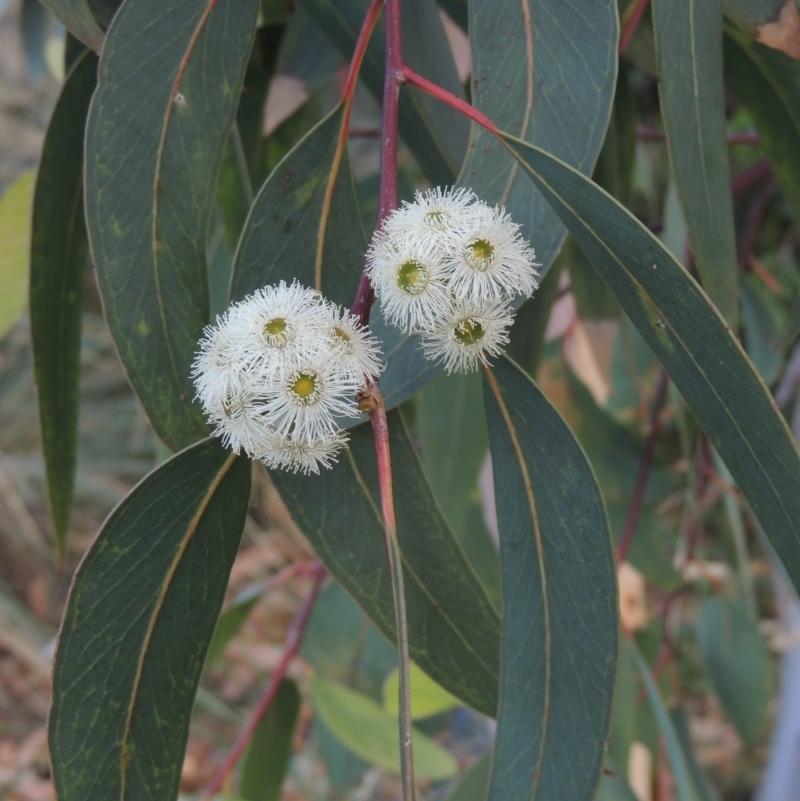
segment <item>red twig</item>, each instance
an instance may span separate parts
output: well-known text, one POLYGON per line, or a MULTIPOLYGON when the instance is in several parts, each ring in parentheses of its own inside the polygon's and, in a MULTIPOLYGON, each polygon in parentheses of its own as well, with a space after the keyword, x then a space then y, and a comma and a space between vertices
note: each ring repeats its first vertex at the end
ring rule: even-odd
POLYGON ((204 797, 206 801, 210 801, 219 791, 226 778, 233 769, 249 743, 262 718, 268 709, 300 646, 305 629, 327 572, 321 564, 317 564, 314 573, 314 580, 310 591, 303 603, 288 632, 284 654, 276 667, 265 691, 233 746, 225 761, 215 776, 204 797))
MULTIPOLYGON (((666 133, 662 130, 645 126, 637 126, 637 137, 640 141, 649 142, 662 142, 666 141, 666 133)), ((760 142, 760 135, 756 132, 738 132, 729 134, 726 138, 728 144, 756 144, 760 142)))
POLYGON ((617 547, 617 560, 619 564, 625 560, 632 542, 640 513, 655 449, 655 444, 660 428, 660 421, 661 413, 665 403, 668 383, 668 374, 662 370, 652 407, 648 434, 638 471, 633 495, 623 531, 617 547))
POLYGON ((775 186, 774 178, 766 181, 760 189, 753 202, 749 211, 743 235, 739 260, 740 269, 744 267, 750 263, 751 258, 754 254, 753 249, 757 233, 765 214, 770 197, 775 186))
POLYGON ((731 191, 735 195, 745 191, 762 181, 768 178, 773 178, 774 174, 771 165, 767 159, 762 159, 736 176, 732 181, 731 186, 731 191))
POLYGON ((623 17, 622 23, 622 27, 618 49, 620 53, 625 52, 649 4, 649 0, 636 0, 636 2, 628 9, 623 17))

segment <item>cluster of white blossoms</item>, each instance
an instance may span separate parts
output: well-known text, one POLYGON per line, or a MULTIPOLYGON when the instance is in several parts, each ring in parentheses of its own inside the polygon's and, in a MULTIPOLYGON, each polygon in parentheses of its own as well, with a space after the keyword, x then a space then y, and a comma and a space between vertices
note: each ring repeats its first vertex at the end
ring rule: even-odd
POLYGON ((425 354, 430 359, 443 363, 447 371, 468 372, 501 353, 508 340, 508 330, 513 321, 512 301, 518 296, 530 297, 538 286, 534 250, 520 237, 519 228, 501 207, 490 207, 469 190, 436 188, 416 195, 415 201, 393 211, 374 236, 367 255, 367 271, 387 320, 407 332, 420 334, 425 354))
POLYGON ((351 313, 328 301, 318 292, 295 283, 264 287, 233 306, 205 330, 191 371, 198 397, 210 422, 227 447, 264 462, 268 467, 318 473, 320 466, 330 467, 347 438, 340 425, 341 418, 355 418, 360 414, 355 397, 381 372, 379 345, 351 313))

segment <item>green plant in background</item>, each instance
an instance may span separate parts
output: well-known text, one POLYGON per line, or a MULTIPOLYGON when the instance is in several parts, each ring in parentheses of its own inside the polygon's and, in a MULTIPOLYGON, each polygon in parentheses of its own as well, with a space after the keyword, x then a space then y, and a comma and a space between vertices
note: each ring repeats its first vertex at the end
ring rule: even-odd
MULTIPOLYGON (((292 7, 280 0, 46 0, 67 29, 66 77, 45 141, 31 202, 30 317, 47 481, 58 553, 69 531, 76 463, 80 338, 87 253, 96 270, 104 315, 131 385, 159 439, 174 454, 148 474, 110 514, 74 575, 56 652, 48 738, 59 801, 176 799, 198 682, 276 578, 222 607, 247 514, 254 464, 263 461, 282 500, 321 561, 286 568, 311 583, 269 684, 204 794, 234 791, 249 801, 280 798, 301 698, 286 673, 298 652, 310 667, 316 750, 327 766, 330 794, 345 793, 371 763, 401 775, 400 796, 505 801, 644 797, 655 773, 636 769, 637 748, 672 776, 679 801, 712 797, 691 740, 684 701, 713 691, 747 749, 763 743, 773 688, 771 660, 758 621, 775 616, 774 588, 800 587, 800 460, 794 438, 768 387, 800 421, 797 387, 800 65, 783 36, 798 16, 793 2, 657 0, 511 3, 483 0, 303 0, 292 7), (497 721, 491 756, 458 761, 442 745, 464 706, 497 721), (280 71, 303 78, 309 97, 265 136, 265 105, 280 71), (461 84, 441 13, 472 53, 469 82, 461 84), (546 335, 547 320, 563 317, 566 293, 576 302, 566 335, 546 335), (489 452, 493 482, 478 479, 489 452), (451 791, 442 786, 474 761, 451 791)), ((24 179, 1 202, 2 220, 23 207, 24 179)))

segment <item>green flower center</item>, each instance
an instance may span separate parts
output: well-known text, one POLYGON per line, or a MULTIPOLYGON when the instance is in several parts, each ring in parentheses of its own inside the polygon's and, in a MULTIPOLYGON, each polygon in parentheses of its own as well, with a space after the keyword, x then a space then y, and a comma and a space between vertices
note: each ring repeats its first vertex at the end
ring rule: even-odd
POLYGON ((335 340, 341 343, 347 344, 351 342, 351 338, 341 327, 334 326, 332 330, 332 334, 335 340))
POLYGON ((293 396, 295 401, 301 405, 310 405, 317 401, 321 394, 321 388, 319 378, 316 374, 309 372, 299 372, 291 377, 288 386, 290 392, 293 396))
POLYGON ((467 246, 467 261, 472 268, 481 271, 489 269, 492 265, 495 255, 495 249, 493 245, 485 239, 476 239, 467 246))
POLYGON ((428 284, 428 271, 424 264, 414 260, 409 260, 401 265, 397 273, 397 284, 400 289, 407 294, 412 295, 418 295, 425 289, 428 284))
POLYGON ((292 337, 293 330, 289 322, 285 318, 277 317, 268 321, 263 328, 264 337, 268 345, 272 347, 282 347, 288 343, 292 337))
POLYGON ((426 226, 434 230, 442 231, 448 227, 449 221, 449 215, 447 212, 440 210, 434 210, 426 213, 424 222, 426 226))
POLYGON ((481 323, 473 319, 468 318, 458 323, 455 327, 453 332, 456 339, 461 345, 472 345, 477 343, 484 337, 485 331, 481 323))

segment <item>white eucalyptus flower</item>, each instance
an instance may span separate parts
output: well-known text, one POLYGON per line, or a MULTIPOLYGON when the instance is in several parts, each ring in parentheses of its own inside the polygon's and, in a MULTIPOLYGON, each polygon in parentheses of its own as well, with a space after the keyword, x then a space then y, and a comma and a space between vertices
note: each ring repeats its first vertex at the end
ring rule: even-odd
POLYGON ((513 321, 512 312, 507 301, 496 299, 482 302, 473 299, 461 300, 456 299, 447 315, 434 327, 423 335, 422 343, 426 357, 443 364, 447 372, 469 372, 475 370, 479 364, 487 365, 489 357, 495 357, 501 354, 509 340, 507 332, 513 321))
POLYGON ((199 344, 200 349, 192 365, 191 376, 195 384, 197 392, 196 397, 201 400, 204 410, 208 413, 220 408, 227 395, 241 387, 242 373, 242 363, 238 352, 239 338, 228 324, 228 314, 218 317, 216 326, 206 326, 199 344))
POLYGON ((239 387, 230 391, 219 403, 205 408, 210 423, 215 424, 214 435, 220 437, 224 445, 237 453, 245 452, 249 457, 260 452, 271 434, 264 407, 264 396, 251 387, 239 387))
POLYGON ((442 248, 449 239, 458 239, 468 233, 471 227, 477 197, 472 191, 464 188, 445 188, 437 187, 424 192, 417 192, 413 203, 404 202, 402 206, 391 213, 384 222, 382 228, 386 235, 395 238, 406 238, 442 248))
POLYGON ((392 236, 380 230, 373 239, 368 252, 366 269, 387 320, 405 331, 418 331, 431 325, 446 312, 448 304, 448 293, 445 281, 443 254, 430 243, 408 237, 392 236))
POLYGON ((487 300, 501 296, 510 297, 517 295, 530 297, 538 286, 534 251, 519 233, 519 227, 501 207, 491 208, 479 201, 472 207, 475 211, 468 231, 456 241, 449 241, 447 254, 444 261, 450 288, 456 297, 487 300))
POLYGON ((371 335, 350 312, 331 303, 329 322, 329 341, 331 351, 352 380, 362 388, 371 381, 377 378, 383 368, 380 358, 380 346, 376 338, 371 335))
POLYGON ((272 433, 269 445, 259 457, 269 469, 284 469, 294 473, 319 474, 321 466, 330 469, 338 460, 338 454, 348 441, 347 435, 340 430, 326 436, 315 439, 302 439, 291 436, 282 436, 272 433))
POLYGON ((345 417, 356 418, 360 413, 354 398, 362 385, 341 368, 341 364, 335 357, 314 355, 299 360, 283 368, 270 387, 268 400, 265 405, 266 415, 269 425, 277 434, 299 440, 315 440, 322 439, 339 430, 338 419, 345 417))

